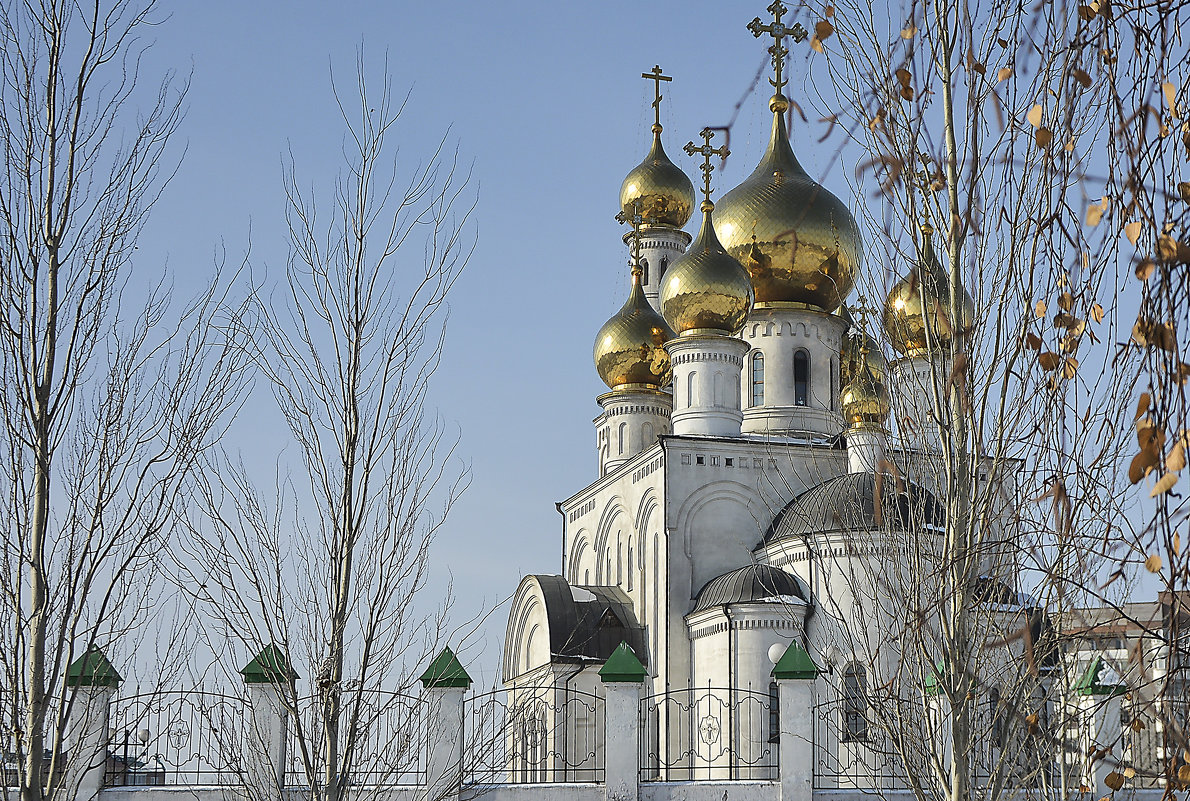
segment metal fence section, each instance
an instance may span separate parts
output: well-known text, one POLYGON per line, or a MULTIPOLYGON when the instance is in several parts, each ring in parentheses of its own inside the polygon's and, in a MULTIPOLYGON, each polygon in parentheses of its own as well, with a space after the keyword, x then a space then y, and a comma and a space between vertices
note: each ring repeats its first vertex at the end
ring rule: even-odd
POLYGON ((674 690, 644 697, 640 707, 641 735, 640 779, 646 781, 732 780, 776 780, 778 776, 778 733, 776 700, 772 695, 742 688, 705 687, 674 690))
POLYGON ((202 691, 152 693, 117 698, 112 708, 111 737, 104 782, 107 786, 152 785, 233 785, 242 783, 245 723, 244 702, 238 697, 202 691))
POLYGON ((465 784, 508 783, 515 784, 565 782, 603 782, 605 775, 605 755, 603 739, 605 708, 604 696, 596 693, 550 686, 493 691, 469 696, 464 702, 463 747, 463 780, 465 784))
POLYGON ((878 728, 867 723, 862 717, 856 720, 853 712, 846 718, 842 699, 818 702, 813 708, 814 758, 812 781, 814 789, 894 790, 909 788, 903 762, 884 742, 878 728))
POLYGON ((1190 763, 1183 755, 1183 745, 1190 734, 1190 705, 1184 700, 1167 699, 1160 703, 1134 704, 1122 699, 1120 706, 1121 744, 1121 771, 1131 787, 1142 788, 1166 787, 1168 774, 1177 775, 1182 766, 1190 763))
MULTIPOLYGON (((351 763, 337 766, 348 786, 377 787, 420 785, 425 784, 430 716, 425 699, 401 693, 381 690, 356 691, 348 690, 341 695, 337 752, 341 759, 349 756, 351 763)), ((310 787, 312 774, 316 787, 325 784, 327 742, 321 696, 308 696, 297 700, 297 717, 289 721, 285 783, 286 787, 310 787)))

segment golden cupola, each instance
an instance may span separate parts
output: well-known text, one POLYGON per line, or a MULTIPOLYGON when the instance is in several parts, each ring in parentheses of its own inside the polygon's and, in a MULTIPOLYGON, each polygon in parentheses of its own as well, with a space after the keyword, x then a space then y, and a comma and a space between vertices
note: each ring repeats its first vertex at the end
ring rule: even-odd
POLYGON ((938 262, 932 243, 933 227, 927 222, 921 229, 921 257, 908 275, 895 283, 889 291, 883 310, 883 326, 893 348, 901 355, 913 356, 926 354, 931 338, 938 347, 947 347, 957 327, 969 327, 974 319, 974 304, 969 293, 964 290, 958 315, 953 314, 950 301, 950 283, 946 272, 938 262))
POLYGON ((728 152, 725 147, 711 149, 710 142, 714 132, 705 127, 701 133, 705 143, 699 148, 690 141, 685 147, 686 153, 704 156, 704 199, 701 205, 703 219, 698 235, 688 251, 671 264, 663 277, 660 294, 661 310, 667 322, 679 335, 702 333, 734 334, 742 328, 753 306, 754 296, 749 274, 741 264, 726 251, 716 236, 713 220, 715 205, 710 199, 711 156, 725 157, 728 152))
POLYGON ((857 374, 843 388, 840 398, 840 404, 844 418, 850 426, 883 426, 889 418, 891 411, 891 405, 887 388, 882 377, 877 376, 865 362, 857 374))
POLYGON ((798 302, 828 311, 839 306, 853 287, 862 257, 862 242, 856 223, 846 205, 807 174, 792 152, 784 119, 790 103, 781 92, 783 60, 788 51, 780 43, 787 34, 803 39, 806 33, 799 24, 787 29, 779 20, 786 9, 778 2, 769 7, 775 16, 774 23, 763 26, 757 18, 748 27, 757 37, 766 32, 776 40, 769 49, 777 76, 771 82, 777 91, 768 104, 774 115, 769 145, 754 172, 717 203, 716 230, 724 248, 747 268, 752 277, 757 304, 798 302))
POLYGON ((653 138, 651 149, 643 161, 629 172, 622 184, 620 192, 621 213, 627 219, 639 214, 645 226, 662 225, 680 229, 686 224, 692 214, 695 197, 694 187, 688 176, 667 157, 661 141, 662 126, 660 122, 661 84, 673 79, 663 75, 659 64, 649 73, 643 73, 642 77, 655 82, 653 138))
MULTIPOLYGON (((859 374, 861 367, 866 366, 876 378, 883 380, 886 374, 887 364, 876 339, 862 326, 857 325, 848 307, 844 305, 834 312, 846 322, 848 327, 843 338, 840 357, 840 385, 845 386, 859 374)), ((866 299, 861 297, 860 304, 866 304, 866 299)))
POLYGON ((662 316, 653 309, 646 299, 641 283, 641 269, 634 264, 630 295, 623 307, 599 329, 594 345, 593 354, 597 371, 601 379, 613 390, 622 387, 660 389, 668 385, 671 379, 670 358, 662 345, 676 336, 662 316))

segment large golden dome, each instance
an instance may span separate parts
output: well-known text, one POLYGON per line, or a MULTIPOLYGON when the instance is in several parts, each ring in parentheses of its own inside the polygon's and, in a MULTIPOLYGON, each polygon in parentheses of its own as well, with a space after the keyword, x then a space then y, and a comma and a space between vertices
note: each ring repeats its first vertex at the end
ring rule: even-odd
POLYGON ((646 158, 626 176, 622 184, 620 195, 620 203, 623 214, 630 218, 635 214, 639 203, 639 212, 645 225, 666 225, 680 228, 684 226, 692 214, 695 195, 692 183, 688 176, 668 158, 662 146, 660 125, 653 125, 653 144, 646 158))
POLYGON ((593 354, 598 375, 612 389, 626 385, 637 385, 655 389, 659 389, 669 384, 671 379, 670 359, 663 346, 666 341, 674 338, 675 334, 662 317, 649 304, 641 287, 639 273, 634 272, 630 296, 620 311, 602 326, 596 337, 593 354))
POLYGON ((716 237, 712 219, 713 204, 706 200, 703 205, 703 222, 696 239, 687 252, 675 260, 665 272, 660 289, 661 308, 666 320, 679 335, 691 331, 711 330, 733 334, 741 329, 753 305, 753 291, 749 274, 739 262, 728 254, 716 237))
POLYGON ((938 346, 948 346, 956 326, 969 327, 974 319, 974 304, 970 294, 964 291, 957 321, 950 308, 949 279, 934 255, 931 241, 932 229, 925 227, 923 231, 923 256, 907 276, 896 282, 889 291, 883 313, 883 326, 893 348, 902 355, 915 355, 926 350, 929 331, 938 346))
POLYGON ((753 174, 719 200, 715 223, 720 242, 751 274, 757 303, 800 302, 828 310, 836 308, 852 289, 862 256, 862 243, 856 223, 844 203, 806 174, 790 148, 782 112, 788 108, 788 101, 779 94, 769 102, 774 115, 770 144, 753 174))
POLYGON ((865 366, 843 388, 840 399, 843 416, 849 425, 884 424, 890 415, 891 406, 887 389, 883 381, 865 366))

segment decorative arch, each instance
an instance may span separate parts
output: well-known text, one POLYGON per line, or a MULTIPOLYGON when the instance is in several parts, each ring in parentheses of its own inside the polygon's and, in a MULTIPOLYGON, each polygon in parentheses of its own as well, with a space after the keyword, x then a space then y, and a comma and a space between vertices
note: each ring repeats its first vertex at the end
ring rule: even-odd
POLYGON ((755 507, 756 499, 755 488, 736 481, 720 481, 711 485, 705 486, 688 496, 675 516, 675 528, 681 538, 684 553, 690 561, 689 592, 692 596, 707 581, 719 574, 752 562, 752 547, 763 533, 757 522, 767 511, 755 507), (705 542, 694 543, 695 531, 700 515, 708 511, 707 507, 713 504, 737 505, 738 529, 721 532, 712 537, 707 530, 705 542))
POLYGON ((590 560, 591 545, 589 532, 585 529, 580 529, 572 539, 570 550, 570 556, 567 571, 569 580, 578 585, 584 583, 580 572, 585 562, 590 560))
POLYGON ((536 576, 527 576, 519 585, 512 601, 505 638, 503 674, 505 682, 550 662, 549 625, 542 590, 536 576))

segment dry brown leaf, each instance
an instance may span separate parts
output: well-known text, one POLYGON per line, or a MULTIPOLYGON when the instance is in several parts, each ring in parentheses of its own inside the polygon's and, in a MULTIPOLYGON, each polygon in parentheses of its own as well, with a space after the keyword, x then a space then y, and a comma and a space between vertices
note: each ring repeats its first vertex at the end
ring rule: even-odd
POLYGON ((1135 274, 1139 280, 1146 281, 1151 276, 1154 271, 1156 266, 1154 262, 1146 259, 1139 262, 1135 269, 1135 274))
MULTIPOLYGON (((1113 771, 1104 776, 1104 784, 1110 789, 1114 791, 1121 789, 1123 786, 1125 781, 1123 775, 1117 772, 1113 771)), ((1080 5, 1080 11, 1084 7, 1080 5)))
POLYGON ((1134 457, 1130 464, 1128 474, 1130 483, 1134 485, 1140 483, 1148 473, 1158 465, 1158 460, 1156 454, 1149 450, 1143 450, 1134 457))
POLYGON ((1072 73, 1076 80, 1085 88, 1089 88, 1091 84, 1091 78, 1087 72, 1079 68, 1074 68, 1072 73))
POLYGON ((1179 115, 1177 111, 1176 98, 1176 88, 1174 84, 1168 80, 1162 83, 1162 90, 1166 105, 1173 119, 1178 119, 1179 115))
POLYGON ((1145 561, 1145 568, 1152 573, 1158 573, 1161 571, 1163 562, 1161 556, 1158 554, 1150 554, 1145 561))
MULTIPOLYGON (((1167 472, 1158 480, 1150 492, 1150 497, 1154 498, 1169 491, 1178 480, 1178 474, 1173 472, 1167 472)), ((1158 572, 1155 569, 1150 572, 1158 572)))
POLYGON ((1184 181, 1177 184, 1177 190, 1181 199, 1190 204, 1190 181, 1184 181))
POLYGON ((1006 80, 1012 76, 1013 72, 1012 68, 1008 67, 1003 67, 998 70, 997 75, 997 82, 1002 82, 1006 80))
POLYGON ((1092 305, 1090 312, 1092 319, 1097 323, 1101 323, 1104 318, 1105 313, 1103 308, 1098 302, 1092 305))
POLYGON ((835 31, 834 27, 829 21, 824 19, 815 24, 815 37, 821 41, 824 41, 832 35, 835 31))
POLYGON ((1042 343, 1041 338, 1031 332, 1026 335, 1026 346, 1031 349, 1036 350, 1040 350, 1042 343))
POLYGON ((1043 116, 1043 107, 1039 104, 1035 104, 1026 115, 1027 121, 1034 127, 1040 127, 1043 116))
POLYGON ((1086 214, 1086 224, 1093 227, 1098 225, 1110 204, 1109 198, 1104 197, 1097 203, 1092 203, 1088 206, 1086 214))
POLYGON ((916 35, 917 31, 915 24, 911 21, 908 26, 901 31, 901 37, 907 40, 912 39, 916 35))
POLYGON ((1046 317, 1047 306, 1044 300, 1039 300, 1035 306, 1035 313, 1037 317, 1042 318, 1046 317))
POLYGON ((1037 129, 1035 132, 1035 142, 1039 148, 1047 148, 1051 143, 1053 139, 1053 134, 1050 129, 1043 127, 1037 129))
POLYGON ((1165 462, 1166 470, 1173 472, 1180 471, 1186 467, 1186 454, 1185 447, 1181 441, 1177 441, 1170 450, 1165 462))
MULTIPOLYGON (((1180 533, 1175 531, 1173 535, 1172 544, 1175 555, 1180 555, 1181 546, 1180 537, 1180 533)), ((1186 759, 1187 752, 1183 751, 1183 759, 1190 762, 1190 759, 1186 759)))
MULTIPOLYGON (((1078 5, 1078 14, 1081 19, 1085 21, 1089 21, 1093 19, 1095 15, 1095 11, 1091 6, 1083 4, 1078 5)), ((1112 789, 1118 789, 1117 787, 1112 789)))
POLYGON ((1151 395, 1147 392, 1143 392, 1139 398, 1136 412, 1134 416, 1134 420, 1138 420, 1147 412, 1151 405, 1152 400, 1151 395))
POLYGON ((1126 237, 1132 245, 1136 245, 1137 242, 1142 229, 1142 223, 1139 221, 1133 221, 1125 225, 1123 229, 1126 237))
POLYGON ((1059 308, 1065 311, 1070 311, 1073 307, 1073 303, 1074 299, 1072 294, 1066 290, 1059 294, 1058 303, 1059 308))
POLYGON ((1079 363, 1078 360, 1073 357, 1066 357, 1063 367, 1063 375, 1065 379, 1070 380, 1075 377, 1079 363))
POLYGON ((1059 358, 1057 354, 1049 351, 1039 353, 1038 358, 1039 364, 1043 370, 1048 372, 1056 369, 1059 363, 1059 358))

